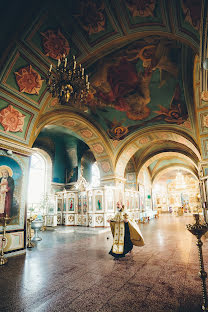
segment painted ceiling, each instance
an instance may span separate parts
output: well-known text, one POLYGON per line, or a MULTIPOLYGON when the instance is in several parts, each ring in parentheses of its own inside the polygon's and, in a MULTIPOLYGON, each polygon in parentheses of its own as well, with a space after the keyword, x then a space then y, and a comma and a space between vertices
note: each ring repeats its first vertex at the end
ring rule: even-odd
MULTIPOLYGON (((91 75, 92 77, 91 97, 89 104, 91 116, 96 118, 105 130, 110 138, 116 140, 122 139, 131 133, 144 127, 162 124, 180 126, 190 131, 192 127, 189 116, 184 91, 184 84, 189 91, 192 86, 183 81, 182 75, 185 65, 182 61, 182 55, 187 48, 179 42, 167 39, 157 36, 151 36, 139 40, 103 58, 94 64, 91 75)), ((192 60, 193 55, 189 54, 192 60)))
MULTIPOLYGON (((203 0, 183 0, 177 1, 155 0, 99 0, 79 0, 75 1, 52 2, 46 1, 30 3, 23 1, 24 5, 20 6, 14 3, 13 10, 10 15, 11 2, 5 5, 5 15, 0 22, 1 29, 7 29, 7 34, 2 31, 0 35, 1 55, 0 90, 0 136, 20 143, 27 146, 32 145, 43 125, 47 125, 46 117, 50 115, 53 125, 63 126, 56 116, 61 112, 76 114, 87 123, 81 125, 79 129, 74 126, 70 127, 75 121, 67 122, 68 134, 78 136, 76 129, 84 133, 83 137, 88 139, 95 138, 91 145, 96 147, 97 152, 108 169, 111 165, 107 159, 105 145, 111 150, 109 154, 119 153, 125 143, 138 133, 144 133, 156 127, 174 132, 179 132, 193 142, 197 141, 196 120, 193 97, 193 67, 195 55, 199 52, 201 7, 203 0), (91 86, 88 102, 88 111, 84 111, 68 106, 61 106, 56 99, 51 97, 47 90, 46 80, 49 67, 51 63, 55 66, 58 60, 63 53, 69 57, 76 55, 77 61, 83 65, 88 73, 91 86), (92 129, 88 127, 88 122, 96 128, 100 135, 104 137, 102 145, 98 134, 89 134, 92 129), (8 116, 16 116, 14 122, 8 116)), ((109 172, 113 173, 112 166, 109 172)), ((145 148, 145 144, 141 148, 145 148)))

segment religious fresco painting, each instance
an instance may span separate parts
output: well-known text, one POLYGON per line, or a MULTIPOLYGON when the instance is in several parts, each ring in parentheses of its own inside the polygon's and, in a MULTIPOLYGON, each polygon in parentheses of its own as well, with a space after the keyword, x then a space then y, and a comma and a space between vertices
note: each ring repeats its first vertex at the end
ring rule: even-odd
POLYGON ((181 56, 182 44, 157 36, 151 36, 138 41, 104 58, 91 67, 91 91, 88 98, 89 107, 92 115, 97 118, 107 132, 110 138, 114 140, 121 140, 134 131, 144 127, 159 124, 166 124, 179 126, 184 124, 188 118, 187 106, 186 106, 183 88, 181 68, 181 56))
POLYGON ((0 156, 0 217, 7 216, 12 218, 9 224, 16 224, 19 222, 20 208, 22 192, 22 170, 19 164, 13 159, 9 157, 5 156, 0 156))
POLYGON ((194 28, 198 31, 200 30, 201 12, 202 4, 202 0, 181 0, 181 4, 184 15, 184 18, 186 22, 190 24, 194 28))

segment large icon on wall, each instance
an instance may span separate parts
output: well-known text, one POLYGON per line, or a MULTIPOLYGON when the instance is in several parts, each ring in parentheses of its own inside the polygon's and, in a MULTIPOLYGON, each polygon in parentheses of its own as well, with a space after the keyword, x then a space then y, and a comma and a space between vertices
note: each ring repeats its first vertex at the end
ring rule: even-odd
POLYGON ((21 194, 22 190, 22 170, 19 164, 13 159, 9 157, 5 156, 0 156, 0 217, 7 215, 14 218, 10 222, 14 224, 17 223, 20 211, 21 194))

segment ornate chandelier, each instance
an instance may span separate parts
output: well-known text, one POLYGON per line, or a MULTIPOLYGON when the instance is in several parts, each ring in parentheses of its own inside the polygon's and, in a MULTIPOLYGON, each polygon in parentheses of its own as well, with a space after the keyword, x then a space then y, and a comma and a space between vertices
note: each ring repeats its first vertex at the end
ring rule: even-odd
POLYGON ((53 97, 58 97, 60 104, 65 105, 70 105, 77 108, 86 107, 87 103, 87 97, 89 90, 90 84, 88 80, 88 75, 85 75, 84 70, 81 65, 77 66, 77 63, 74 55, 72 60, 67 59, 63 53, 63 57, 60 59, 58 59, 58 63, 56 69, 56 75, 52 71, 53 67, 51 63, 50 67, 47 81, 48 87, 48 91, 51 93, 53 97))

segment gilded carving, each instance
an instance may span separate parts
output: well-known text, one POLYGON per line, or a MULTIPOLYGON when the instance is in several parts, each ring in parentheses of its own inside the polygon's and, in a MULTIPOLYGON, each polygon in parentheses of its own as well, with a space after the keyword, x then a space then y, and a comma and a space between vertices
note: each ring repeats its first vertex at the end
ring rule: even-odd
POLYGON ((103 221, 103 217, 101 216, 96 216, 96 223, 101 224, 103 221))
POLYGON ((106 173, 110 171, 111 169, 110 163, 107 161, 103 161, 102 163, 101 161, 101 166, 103 171, 106 173))

